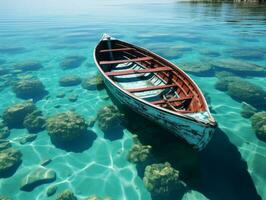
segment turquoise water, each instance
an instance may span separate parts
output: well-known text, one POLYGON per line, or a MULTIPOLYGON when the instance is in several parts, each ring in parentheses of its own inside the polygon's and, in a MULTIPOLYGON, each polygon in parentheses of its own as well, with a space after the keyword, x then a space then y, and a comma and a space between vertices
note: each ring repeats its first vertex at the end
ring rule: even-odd
MULTIPOLYGON (((61 10, 48 12, 32 13, 10 11, 2 9, 0 16, 0 59, 6 62, 0 66, 4 68, 9 68, 15 64, 28 60, 38 60, 44 67, 36 71, 21 74, 17 76, 34 75, 40 79, 49 93, 46 97, 36 102, 36 106, 42 111, 45 117, 73 109, 87 120, 95 117, 99 109, 112 103, 105 90, 85 90, 81 86, 61 87, 58 82, 60 77, 71 74, 75 74, 83 78, 97 74, 92 54, 95 46, 103 33, 108 33, 113 36, 153 50, 175 63, 180 65, 190 63, 210 66, 213 61, 232 58, 242 62, 254 63, 266 69, 266 6, 222 4, 201 4, 167 2, 165 3, 143 3, 96 5, 83 8, 81 12, 65 12, 61 10), (88 58, 82 65, 74 69, 62 70, 59 63, 68 55, 80 55, 88 58), (78 95, 78 100, 74 102, 67 100, 70 95, 78 95), (231 52, 253 53, 248 56, 240 56, 231 52), (65 92, 66 97, 62 98, 55 97, 61 92, 65 92), (178 53, 174 55, 168 54, 169 48, 178 53)), ((150 193, 144 186, 142 179, 135 165, 127 161, 126 156, 133 143, 132 136, 135 131, 125 127, 121 128, 122 136, 113 140, 106 138, 96 123, 91 130, 97 135, 91 145, 79 152, 67 151, 56 147, 52 144, 46 130, 38 133, 37 139, 30 143, 20 144, 18 139, 27 134, 27 129, 12 129, 9 138, 13 147, 20 150, 23 155, 21 164, 12 176, 0 179, 0 194, 15 199, 54 199, 56 196, 46 197, 46 190, 49 185, 54 184, 58 186, 57 193, 69 188, 81 199, 93 194, 110 197, 117 200, 124 199, 132 200, 139 199, 147 200, 151 199, 150 193), (19 190, 21 180, 30 170, 38 166, 41 161, 49 158, 53 160, 47 167, 56 171, 57 177, 55 182, 36 187, 31 193, 19 190)), ((222 199, 245 199, 249 200, 266 199, 266 143, 257 139, 249 119, 243 118, 240 113, 242 104, 214 87, 218 77, 211 73, 195 74, 190 75, 211 100, 211 106, 220 128, 207 148, 199 153, 193 152, 180 141, 171 141, 171 137, 161 133, 153 136, 161 138, 162 144, 154 147, 159 160, 168 161, 180 171, 184 180, 190 189, 198 191, 207 198, 215 200, 222 199)), ((2 86, 1 82, 0 99, 0 113, 2 114, 8 106, 22 100, 16 97, 9 84, 2 86)), ((264 75, 249 76, 243 75, 244 79, 261 86, 266 91, 266 80, 264 75)), ((148 128, 153 125, 147 124, 148 128)))

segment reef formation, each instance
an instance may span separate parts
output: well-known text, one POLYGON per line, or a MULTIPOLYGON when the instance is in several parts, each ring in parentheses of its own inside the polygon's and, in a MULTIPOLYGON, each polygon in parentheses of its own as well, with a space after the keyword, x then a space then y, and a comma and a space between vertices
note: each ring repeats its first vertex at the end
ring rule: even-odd
POLYGON ((74 112, 63 112, 65 113, 60 113, 47 119, 46 128, 50 137, 52 141, 60 143, 70 143, 81 139, 87 132, 88 125, 87 124, 85 120, 79 115, 74 112))
POLYGON ((18 98, 27 99, 35 99, 40 98, 44 96, 46 92, 45 88, 43 84, 39 79, 35 78, 32 78, 28 79, 22 79, 17 81, 13 86, 13 90, 16 95, 18 98))
POLYGON ((104 88, 103 80, 102 79, 100 75, 96 75, 94 76, 90 76, 84 79, 82 82, 81 86, 85 89, 89 90, 93 90, 97 89, 100 90, 104 88))
POLYGON ((0 151, 0 178, 3 177, 7 177, 13 174, 16 170, 22 161, 22 154, 20 151, 13 148, 9 145, 6 143, 4 148, 1 150, 0 151))
POLYGON ((237 101, 243 102, 241 101, 243 101, 249 104, 258 109, 262 109, 266 108, 266 91, 264 91, 262 87, 259 86, 249 82, 239 77, 229 75, 225 74, 221 75, 217 77, 219 78, 216 84, 215 83, 215 88, 219 90, 224 91, 230 96, 237 101))
POLYGON ((170 164, 166 162, 167 163, 162 163, 149 165, 145 168, 144 177, 143 179, 145 187, 150 191, 153 198, 160 199, 164 199, 168 197, 174 193, 178 193, 184 189, 185 185, 180 180, 179 176, 179 172, 173 168, 170 164))
POLYGON ((62 192, 57 195, 55 200, 78 200, 78 199, 74 194, 72 191, 67 189, 68 190, 66 190, 62 192))
POLYGON ((266 141, 266 113, 265 111, 263 112, 259 112, 254 114, 251 119, 252 123, 252 126, 255 131, 256 134, 258 138, 264 141, 266 141))
POLYGON ((23 61, 13 65, 13 69, 22 71, 23 72, 31 71, 35 71, 40 69, 43 68, 43 64, 42 66, 41 62, 34 60, 26 60, 28 61, 23 61))
POLYGON ((19 103, 17 103, 13 104, 6 108, 6 109, 3 114, 2 119, 3 117, 3 122, 10 128, 19 128, 23 127, 23 123, 26 116, 36 110, 38 109, 36 107, 31 100, 30 100, 19 103))
POLYGON ((66 56, 60 64, 61 68, 65 70, 70 69, 76 68, 80 66, 86 59, 86 57, 77 55, 72 55, 70 56, 66 56))
POLYGON ((59 81, 59 85, 64 87, 73 86, 79 85, 81 82, 81 78, 79 76, 73 75, 67 75, 61 78, 60 79, 59 81))
POLYGON ((112 129, 113 129, 121 124, 124 118, 124 116, 119 110, 116 106, 112 105, 108 105, 99 110, 97 116, 98 125, 101 130, 105 132, 109 131, 112 129))

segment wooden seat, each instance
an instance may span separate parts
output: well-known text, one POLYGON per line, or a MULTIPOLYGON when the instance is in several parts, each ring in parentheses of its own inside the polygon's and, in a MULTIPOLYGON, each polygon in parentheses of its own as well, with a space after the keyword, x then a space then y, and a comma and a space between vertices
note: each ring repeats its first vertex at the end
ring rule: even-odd
POLYGON ((151 102, 149 103, 156 105, 165 104, 166 102, 170 102, 168 103, 172 102, 176 102, 181 101, 188 100, 193 98, 194 97, 190 95, 188 96, 187 96, 179 98, 172 98, 165 100, 166 99, 151 102))
POLYGON ((134 48, 131 48, 128 47, 124 48, 120 48, 112 49, 108 49, 100 50, 99 52, 101 53, 112 52, 125 51, 134 50, 134 48))
POLYGON ((146 57, 135 58, 131 59, 119 60, 103 61, 100 61, 99 63, 100 65, 111 64, 117 64, 121 63, 134 62, 146 61, 153 60, 153 58, 148 56, 146 57))
POLYGON ((168 84, 170 85, 165 85, 153 86, 142 88, 138 88, 128 89, 127 91, 132 93, 139 92, 149 91, 153 90, 164 89, 178 86, 175 84, 168 84))
POLYGON ((161 100, 152 102, 149 102, 153 104, 154 105, 159 105, 163 107, 167 106, 168 107, 172 109, 173 111, 178 112, 187 112, 187 110, 180 110, 188 106, 192 100, 193 96, 191 96, 191 95, 179 98, 173 98, 167 99, 163 94, 163 98, 165 99, 161 100))
POLYGON ((134 74, 147 73, 158 72, 167 71, 171 71, 174 69, 167 67, 158 67, 156 68, 143 69, 139 70, 128 70, 118 71, 106 72, 105 74, 108 76, 116 76, 127 75, 134 74))

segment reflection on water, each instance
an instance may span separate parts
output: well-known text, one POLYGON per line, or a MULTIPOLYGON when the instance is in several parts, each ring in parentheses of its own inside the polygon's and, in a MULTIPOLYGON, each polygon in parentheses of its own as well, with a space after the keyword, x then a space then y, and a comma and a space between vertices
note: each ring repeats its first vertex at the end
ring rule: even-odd
MULTIPOLYGON (((180 192, 179 196, 171 197, 166 199, 247 199, 266 199, 265 185, 266 181, 265 165, 266 145, 264 141, 258 139, 251 125, 251 120, 242 116, 242 101, 258 97, 266 100, 266 83, 265 79, 266 69, 266 26, 265 21, 266 6, 255 4, 169 2, 163 3, 141 3, 98 5, 94 2, 93 7, 83 8, 81 14, 69 12, 56 11, 52 14, 25 14, 4 12, 0 14, 0 112, 0 154, 2 159, 0 163, 0 194, 15 199, 54 199, 56 196, 46 197, 46 191, 49 186, 56 185, 58 194, 68 188, 80 199, 95 194, 101 197, 109 196, 113 199, 152 199, 151 195, 143 184, 144 169, 147 164, 168 162, 180 172, 180 179, 186 184, 185 191, 180 192), (97 74, 92 55, 93 49, 104 32, 150 49, 175 63, 189 73, 207 96, 212 112, 219 124, 219 129, 206 149, 201 152, 195 152, 186 144, 162 129, 133 113, 123 109, 126 115, 125 123, 106 132, 102 131, 96 116, 103 106, 112 104, 113 98, 109 98, 107 91, 97 88, 96 83, 87 78, 97 74), (39 79, 47 91, 34 105, 43 113, 44 119, 69 110, 75 112, 86 120, 89 127, 88 134, 76 140, 70 145, 59 145, 52 143, 46 130, 37 133, 37 137, 32 136, 25 128, 17 129, 10 127, 10 131, 2 122, 5 110, 10 106, 32 97, 26 92, 26 97, 22 99, 15 94, 14 87, 19 81, 28 80, 34 77, 39 79), (49 163, 42 168, 55 170, 57 179, 52 183, 39 185, 31 192, 20 191, 21 180, 30 172, 35 170, 49 159, 49 163), (135 165, 127 161, 127 154, 133 144, 133 134, 137 135, 142 144, 152 146, 152 158, 148 163, 135 165), (83 79, 82 84, 78 83, 73 86, 60 86, 59 82, 60 78, 75 74, 83 79), (86 56, 86 61, 74 64, 76 68, 62 69, 60 64, 75 62, 66 58, 80 58, 86 56), (25 63, 38 63, 43 66, 37 69, 32 64, 25 67, 25 63), (4 162, 9 162, 12 167, 4 171, 4 162), (9 156, 15 159, 8 159, 7 151, 2 149, 9 149, 9 156), (242 80, 237 84, 232 84, 233 80, 242 80), (21 161, 18 151, 22 153, 21 161), (218 79, 220 84, 217 90, 218 79)), ((22 127, 25 115, 9 115, 18 117, 22 127)), ((40 120, 31 119, 32 125, 38 127, 40 120)), ((256 112, 262 111, 262 105, 256 103, 256 112)), ((32 84, 28 86, 38 92, 39 86, 32 84)), ((20 86, 19 90, 28 90, 20 86)), ((25 107, 23 111, 30 112, 25 107)))

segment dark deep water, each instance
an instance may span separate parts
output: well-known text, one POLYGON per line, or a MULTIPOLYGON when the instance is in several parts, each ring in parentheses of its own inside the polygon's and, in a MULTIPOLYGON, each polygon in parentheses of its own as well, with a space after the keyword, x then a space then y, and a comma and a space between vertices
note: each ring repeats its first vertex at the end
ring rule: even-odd
MULTIPOLYGON (((257 138, 251 126, 250 120, 241 116, 242 105, 241 101, 216 88, 217 72, 226 71, 234 74, 253 84, 258 85, 265 91, 266 87, 266 5, 184 3, 178 2, 168 2, 164 3, 119 3, 104 5, 96 3, 80 12, 66 12, 62 9, 55 12, 25 13, 3 10, 0 15, 0 115, 11 104, 24 101, 15 94, 11 86, 19 79, 35 76, 44 84, 46 92, 33 101, 46 118, 65 111, 74 110, 88 121, 96 116, 99 109, 112 103, 105 89, 87 90, 80 86, 63 87, 58 84, 60 77, 74 74, 82 78, 93 76, 97 73, 92 54, 95 46, 103 33, 108 33, 113 36, 155 51, 187 71, 207 96, 212 111, 219 124, 219 129, 206 149, 201 152, 194 152, 185 144, 163 130, 132 113, 126 116, 137 124, 124 124, 107 136, 100 130, 97 122, 91 128, 89 137, 79 143, 66 147, 53 144, 45 129, 38 133, 36 140, 21 145, 20 139, 29 133, 23 128, 13 128, 7 138, 11 143, 13 148, 22 151, 22 162, 8 173, 0 177, 0 195, 7 196, 13 199, 54 199, 56 196, 46 197, 46 190, 49 185, 57 185, 57 193, 70 188, 80 200, 93 194, 119 200, 151 199, 151 195, 145 188, 142 180, 143 168, 126 161, 127 154, 133 143, 132 134, 137 134, 142 144, 150 144, 153 148, 154 162, 169 162, 180 171, 182 180, 187 184, 187 190, 168 199, 254 200, 266 198, 266 143, 257 138), (49 158, 53 160, 45 167, 54 170, 57 176, 53 183, 40 185, 30 192, 20 190, 21 179, 32 170, 40 166, 40 162, 49 158), (85 56, 86 60, 71 69, 62 69, 60 65, 66 56, 85 56), (19 71, 14 69, 14 65, 33 60, 44 66, 33 71, 25 70, 19 71), (58 98, 59 93, 65 93, 64 97, 58 98), (197 66, 198 68, 188 68, 188 66, 197 66)), ((265 102, 261 101, 256 106, 259 111, 265 110, 265 102)))

